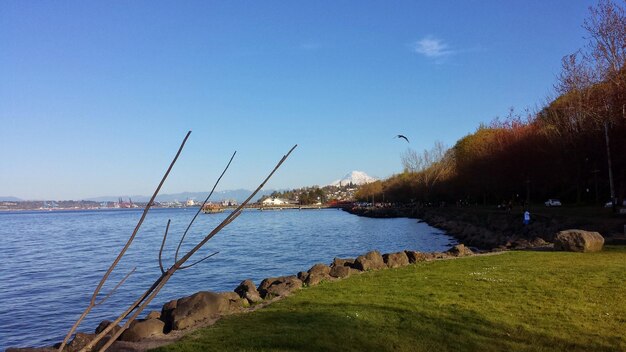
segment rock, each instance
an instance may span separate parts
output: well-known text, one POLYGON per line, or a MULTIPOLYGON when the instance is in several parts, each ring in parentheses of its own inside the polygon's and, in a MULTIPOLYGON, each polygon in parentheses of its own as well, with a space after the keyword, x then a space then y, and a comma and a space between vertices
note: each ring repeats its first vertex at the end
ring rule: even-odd
POLYGON ((444 259, 449 257, 450 256, 446 253, 439 252, 435 252, 431 254, 435 257, 432 259, 444 259))
POLYGON ((309 274, 308 272, 300 272, 297 274, 297 278, 302 281, 304 282, 308 278, 309 274))
POLYGON ((302 287, 303 282, 295 276, 282 276, 284 277, 270 278, 264 279, 258 287, 258 291, 263 298, 266 299, 273 297, 280 296, 284 296, 302 287))
POLYGON ((405 252, 399 252, 395 253, 383 254, 383 260, 385 264, 386 264, 388 268, 395 268, 405 266, 409 264, 409 260, 408 257, 405 252))
MULTIPOLYGON (((202 291, 187 297, 182 298, 177 301, 174 309, 168 309, 164 306, 162 310, 168 314, 162 314, 162 319, 166 319, 165 332, 170 326, 172 330, 181 330, 192 326, 201 321, 229 311, 231 306, 229 297, 212 292, 206 291, 202 291)), ((172 301, 165 306, 173 306, 172 301)))
POLYGON ((242 305, 241 303, 242 308, 249 308, 251 306, 252 302, 251 302, 247 299, 242 299, 241 301, 242 305))
POLYGON ((319 263, 314 265, 307 271, 310 275, 324 275, 329 273, 330 271, 330 267, 324 264, 319 263))
POLYGON ((310 286, 318 285, 321 281, 331 278, 329 274, 331 269, 330 267, 324 264, 316 264, 308 270, 308 276, 305 280, 304 283, 310 286))
POLYGON ((164 334, 165 323, 158 319, 148 319, 146 320, 137 320, 132 322, 129 328, 122 333, 119 339, 121 341, 137 342, 143 339, 151 337, 159 336, 163 336, 164 334))
POLYGON ((515 249, 527 249, 532 247, 532 246, 528 240, 524 239, 517 239, 519 240, 514 241, 513 245, 515 249))
POLYGON ((241 298, 237 293, 233 292, 222 292, 217 294, 224 299, 228 301, 229 307, 227 311, 225 312, 231 312, 236 311, 243 307, 243 303, 244 299, 241 298))
POLYGON ((409 250, 405 251, 405 255, 406 254, 410 264, 412 264, 418 262, 426 261, 426 255, 423 253, 415 251, 410 251, 409 250))
POLYGON ((155 311, 151 311, 146 317, 146 319, 160 319, 161 315, 161 312, 155 311))
POLYGON ((557 250, 580 252, 596 252, 602 250, 604 243, 604 238, 597 232, 593 232, 573 229, 571 230, 560 231, 556 236, 554 240, 554 249, 557 250))
POLYGON ((172 300, 163 305, 161 313, 161 318, 165 323, 165 328, 164 330, 166 334, 172 330, 172 320, 173 322, 172 314, 175 309, 177 306, 178 300, 172 300))
POLYGON ((257 303, 263 300, 260 295, 256 287, 253 282, 254 281, 248 280, 243 280, 240 284, 234 291, 242 298, 247 299, 251 303, 257 303))
POLYGON ((258 291, 261 295, 263 297, 267 294, 267 290, 271 285, 276 283, 277 284, 283 280, 284 280, 284 277, 271 277, 263 280, 262 280, 257 289, 258 291))
POLYGON ((378 251, 371 251, 364 255, 357 257, 354 264, 354 268, 361 271, 373 270, 377 270, 385 268, 386 266, 382 257, 378 251))
POLYGON ((472 255, 474 254, 471 249, 470 249, 466 247, 462 244, 458 244, 453 247, 449 250, 448 249, 447 253, 455 257, 460 257, 472 255))
POLYGON ((332 277, 339 278, 343 278, 347 277, 351 274, 351 270, 355 270, 347 266, 335 266, 331 268, 329 275, 332 277))
POLYGON ((353 267, 355 260, 356 259, 350 258, 343 259, 341 258, 334 258, 334 259, 330 266, 331 268, 339 266, 342 266, 353 267))
POLYGON ((549 245, 550 244, 543 239, 544 238, 539 237, 535 237, 534 239, 530 241, 530 246, 534 248, 540 247, 544 247, 549 245))
POLYGON ((433 252, 428 252, 426 253, 422 253, 425 261, 431 261, 435 259, 437 259, 436 256, 437 253, 433 252))
MULTIPOLYGON (((95 331, 95 334, 98 334, 104 330, 110 325, 112 324, 112 322, 108 320, 103 320, 105 321, 100 322, 95 331)), ((114 335, 116 332, 122 328, 118 325, 115 325, 110 331, 107 335, 114 335)))
POLYGON ((88 344, 94 339, 96 335, 94 334, 79 333, 81 332, 77 333, 76 332, 74 339, 67 345, 66 350, 69 352, 76 352, 80 350, 88 344))

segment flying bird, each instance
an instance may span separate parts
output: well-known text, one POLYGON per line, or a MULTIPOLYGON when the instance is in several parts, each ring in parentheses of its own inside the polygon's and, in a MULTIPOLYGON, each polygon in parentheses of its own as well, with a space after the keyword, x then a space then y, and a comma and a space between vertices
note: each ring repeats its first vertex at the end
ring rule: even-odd
POLYGON ((398 135, 394 138, 402 138, 406 140, 408 144, 409 143, 410 143, 407 137, 403 135, 400 134, 398 135))

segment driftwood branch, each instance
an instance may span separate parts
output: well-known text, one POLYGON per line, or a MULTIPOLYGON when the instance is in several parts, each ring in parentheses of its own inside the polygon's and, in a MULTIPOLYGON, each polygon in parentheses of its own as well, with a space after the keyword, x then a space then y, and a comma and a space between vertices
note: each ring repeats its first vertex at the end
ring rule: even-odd
POLYGON ((61 344, 58 350, 60 352, 62 351, 71 337, 84 319, 86 317, 96 304, 96 299, 100 291, 117 265, 132 243, 148 212, 153 204, 156 197, 183 149, 185 144, 192 131, 188 131, 177 152, 151 198, 144 209, 141 217, 127 242, 102 278, 95 289, 88 306, 84 311, 79 318, 71 328, 61 344))
POLYGON ((183 267, 184 263, 212 238, 241 214, 243 209, 250 201, 262 188, 289 156, 298 145, 294 145, 282 158, 270 173, 251 195, 243 202, 217 226, 201 241, 192 249, 185 254, 181 259, 177 261, 153 283, 151 287, 147 290, 116 319, 106 328, 97 335, 91 342, 81 349, 81 352, 89 351, 118 324, 124 319, 128 317, 124 326, 111 336, 109 340, 101 347, 99 351, 104 352, 130 325, 141 313, 145 308, 155 297, 175 272, 183 267), (129 317, 131 312, 134 313, 129 317))
POLYGON ((197 217, 204 207, 210 198, 214 191, 217 186, 232 162, 237 152, 235 151, 224 169, 214 184, 213 187, 204 201, 200 206, 200 207, 188 225, 181 238, 175 253, 175 257, 174 262, 178 261, 178 257, 179 251, 188 232, 191 227, 195 221, 197 217))
POLYGON ((137 267, 133 267, 133 268, 107 295, 100 301, 94 304, 97 306, 103 304, 119 287, 135 272, 136 268, 137 267))
POLYGON ((219 254, 219 252, 215 252, 211 254, 189 265, 179 267, 178 270, 182 270, 190 268, 212 257, 218 254, 219 254))
POLYGON ((166 228, 162 242, 160 249, 158 258, 159 260, 159 266, 162 274, 166 273, 165 272, 162 261, 162 254, 167 237, 168 232, 171 221, 171 219, 168 219, 168 220, 166 228))

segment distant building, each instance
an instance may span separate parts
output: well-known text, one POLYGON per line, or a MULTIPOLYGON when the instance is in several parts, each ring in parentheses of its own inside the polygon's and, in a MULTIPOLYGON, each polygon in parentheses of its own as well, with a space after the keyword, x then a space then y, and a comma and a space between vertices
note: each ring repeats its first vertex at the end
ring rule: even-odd
POLYGON ((286 205, 291 203, 287 200, 279 198, 268 198, 264 200, 263 199, 262 204, 266 206, 269 206, 286 205))
POLYGON ((232 206, 237 206, 238 204, 238 202, 236 200, 232 199, 226 199, 221 202, 222 207, 223 206, 227 206, 225 207, 232 206))

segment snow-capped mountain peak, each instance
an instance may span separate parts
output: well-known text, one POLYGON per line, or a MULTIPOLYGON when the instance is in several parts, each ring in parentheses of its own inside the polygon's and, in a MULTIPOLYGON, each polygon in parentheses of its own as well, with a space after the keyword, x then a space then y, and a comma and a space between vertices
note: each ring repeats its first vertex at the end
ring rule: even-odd
POLYGON ((360 185, 369 183, 379 180, 376 178, 372 177, 361 171, 352 171, 339 180, 334 181, 329 185, 334 186, 347 185, 351 183, 355 185, 360 185))

